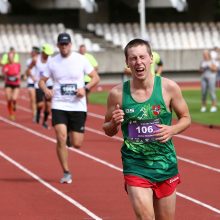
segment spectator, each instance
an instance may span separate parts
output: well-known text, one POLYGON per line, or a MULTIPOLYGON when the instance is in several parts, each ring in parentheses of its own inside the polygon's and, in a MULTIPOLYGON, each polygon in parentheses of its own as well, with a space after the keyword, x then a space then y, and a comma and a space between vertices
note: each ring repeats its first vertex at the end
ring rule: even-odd
POLYGON ((210 93, 211 99, 211 105, 210 112, 216 112, 217 110, 217 106, 216 87, 216 81, 217 73, 219 69, 219 62, 211 57, 210 51, 206 50, 203 53, 203 59, 200 65, 200 72, 202 73, 201 78, 201 85, 202 101, 202 105, 200 111, 202 112, 206 112, 207 110, 207 97, 208 93, 210 93))

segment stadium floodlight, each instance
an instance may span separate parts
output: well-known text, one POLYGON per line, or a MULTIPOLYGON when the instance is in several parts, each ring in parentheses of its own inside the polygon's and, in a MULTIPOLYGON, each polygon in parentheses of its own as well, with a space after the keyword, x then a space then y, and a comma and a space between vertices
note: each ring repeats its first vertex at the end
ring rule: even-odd
POLYGON ((0 0, 0 13, 3 14, 7 14, 9 12, 11 7, 10 6, 10 2, 9 4, 8 0, 0 0))

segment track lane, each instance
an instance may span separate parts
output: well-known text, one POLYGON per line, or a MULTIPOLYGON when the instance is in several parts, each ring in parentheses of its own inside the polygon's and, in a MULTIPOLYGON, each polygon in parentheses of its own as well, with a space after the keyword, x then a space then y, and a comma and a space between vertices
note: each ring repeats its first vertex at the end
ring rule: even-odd
MULTIPOLYGON (((88 145, 90 147, 86 147, 82 149, 85 151, 87 151, 88 150, 94 153, 96 153, 96 151, 94 149, 98 148, 97 152, 98 151, 100 155, 100 156, 109 157, 109 153, 106 153, 106 152, 108 148, 112 150, 112 149, 116 149, 113 155, 115 155, 119 153, 118 150, 120 150, 120 146, 121 144, 114 140, 115 141, 106 141, 105 137, 103 141, 103 144, 105 144, 105 142, 111 142, 111 145, 109 147, 105 145, 105 149, 101 152, 99 151, 103 148, 100 145, 99 141, 94 148, 92 143, 92 147, 88 145)), ((97 134, 94 138, 94 133, 93 135, 91 131, 91 140, 93 140, 94 143, 97 143, 97 134)), ((117 158, 116 160, 119 165, 120 165, 120 159, 119 157, 115 157, 117 158)), ((89 138, 90 134, 89 134, 90 132, 86 132, 88 133, 86 137, 88 137, 87 140, 89 144, 89 138)), ((115 159, 114 156, 109 160, 113 160, 115 159)), ((95 125, 99 124, 101 122, 96 122, 95 125)), ((187 218, 190 219, 196 219, 194 218, 187 218)), ((45 130, 44 133, 47 133, 45 130)), ((94 125, 94 121, 92 124, 94 125)), ((178 218, 176 219, 180 219, 182 218, 178 218)), ((182 186, 183 184, 179 185, 182 186)), ((86 143, 85 147, 87 145, 86 143)), ((199 212, 202 213, 202 211, 199 212)), ((212 214, 213 214, 213 212, 211 212, 212 214)), ((130 205, 129 208, 130 210, 130 205)), ((178 217, 178 212, 177 215, 178 217)), ((201 219, 203 218, 198 218, 201 219)), ((205 218, 208 219, 210 218, 205 218)), ((215 214, 213 215, 215 216, 215 214)), ((204 216, 206 216, 205 214, 204 216)), ((123 195, 124 197, 124 194, 123 195)), ((196 206, 197 208, 197 205, 196 206)), ((209 214, 209 211, 208 212, 209 214)), ((182 216, 183 218, 183 215, 182 216)))

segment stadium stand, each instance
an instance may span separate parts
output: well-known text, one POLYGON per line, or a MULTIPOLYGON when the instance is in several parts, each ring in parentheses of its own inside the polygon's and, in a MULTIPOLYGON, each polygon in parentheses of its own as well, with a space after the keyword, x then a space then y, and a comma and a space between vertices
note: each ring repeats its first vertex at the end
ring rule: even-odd
MULTIPOLYGON (((215 47, 216 45, 220 45, 220 22, 200 22, 202 23, 194 22, 190 23, 190 22, 183 23, 183 22, 174 23, 176 22, 166 23, 168 22, 161 23, 157 22, 155 23, 149 22, 151 23, 147 23, 146 28, 151 42, 154 48, 160 50, 177 50, 200 49, 206 49, 215 47)), ((140 28, 138 23, 110 23, 112 24, 104 23, 94 23, 96 24, 89 23, 87 26, 87 30, 96 34, 97 36, 102 37, 107 41, 111 42, 117 47, 124 48, 125 44, 130 40, 137 37, 140 37, 140 28)))
POLYGON ((7 51, 12 46, 16 48, 17 52, 24 53, 28 53, 31 49, 33 45, 37 46, 41 46, 45 42, 49 43, 55 46, 56 44, 58 33, 63 32, 68 32, 71 36, 74 44, 77 49, 80 44, 85 44, 89 52, 90 51, 97 52, 101 50, 100 45, 91 41, 91 39, 83 37, 83 36, 80 32, 76 32, 69 28, 66 28, 64 24, 60 23, 56 24, 51 24, 0 24, 0 53, 7 51))

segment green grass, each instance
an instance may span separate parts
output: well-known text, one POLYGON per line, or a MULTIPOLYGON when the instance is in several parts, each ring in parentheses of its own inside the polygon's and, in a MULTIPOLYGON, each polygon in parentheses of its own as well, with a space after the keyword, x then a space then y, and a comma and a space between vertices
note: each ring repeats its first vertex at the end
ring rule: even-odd
MULTIPOLYGON (((201 102, 201 91, 199 90, 185 90, 184 92, 183 90, 183 95, 189 107, 190 112, 192 119, 192 121, 197 122, 202 124, 211 125, 220 125, 220 106, 218 103, 218 111, 214 113, 210 113, 209 110, 209 109, 211 105, 210 97, 208 95, 208 99, 207 106, 208 107, 207 112, 203 113, 200 112, 201 102)), ((220 99, 220 89, 218 89, 217 92, 217 98, 220 99)))
MULTIPOLYGON (((200 113, 201 101, 201 92, 198 88, 198 90, 183 90, 183 95, 189 107, 190 112, 192 119, 193 122, 196 122, 201 124, 210 125, 219 125, 220 127, 220 106, 218 103, 218 111, 215 113, 210 113, 209 110, 211 104, 210 99, 210 97, 208 97, 208 111, 204 113, 200 113)), ((106 105, 107 101, 108 92, 104 91, 100 92, 92 92, 90 95, 89 100, 90 98, 90 103, 97 104, 106 105)), ((220 89, 218 89, 217 92, 217 96, 220 101, 220 89)))

